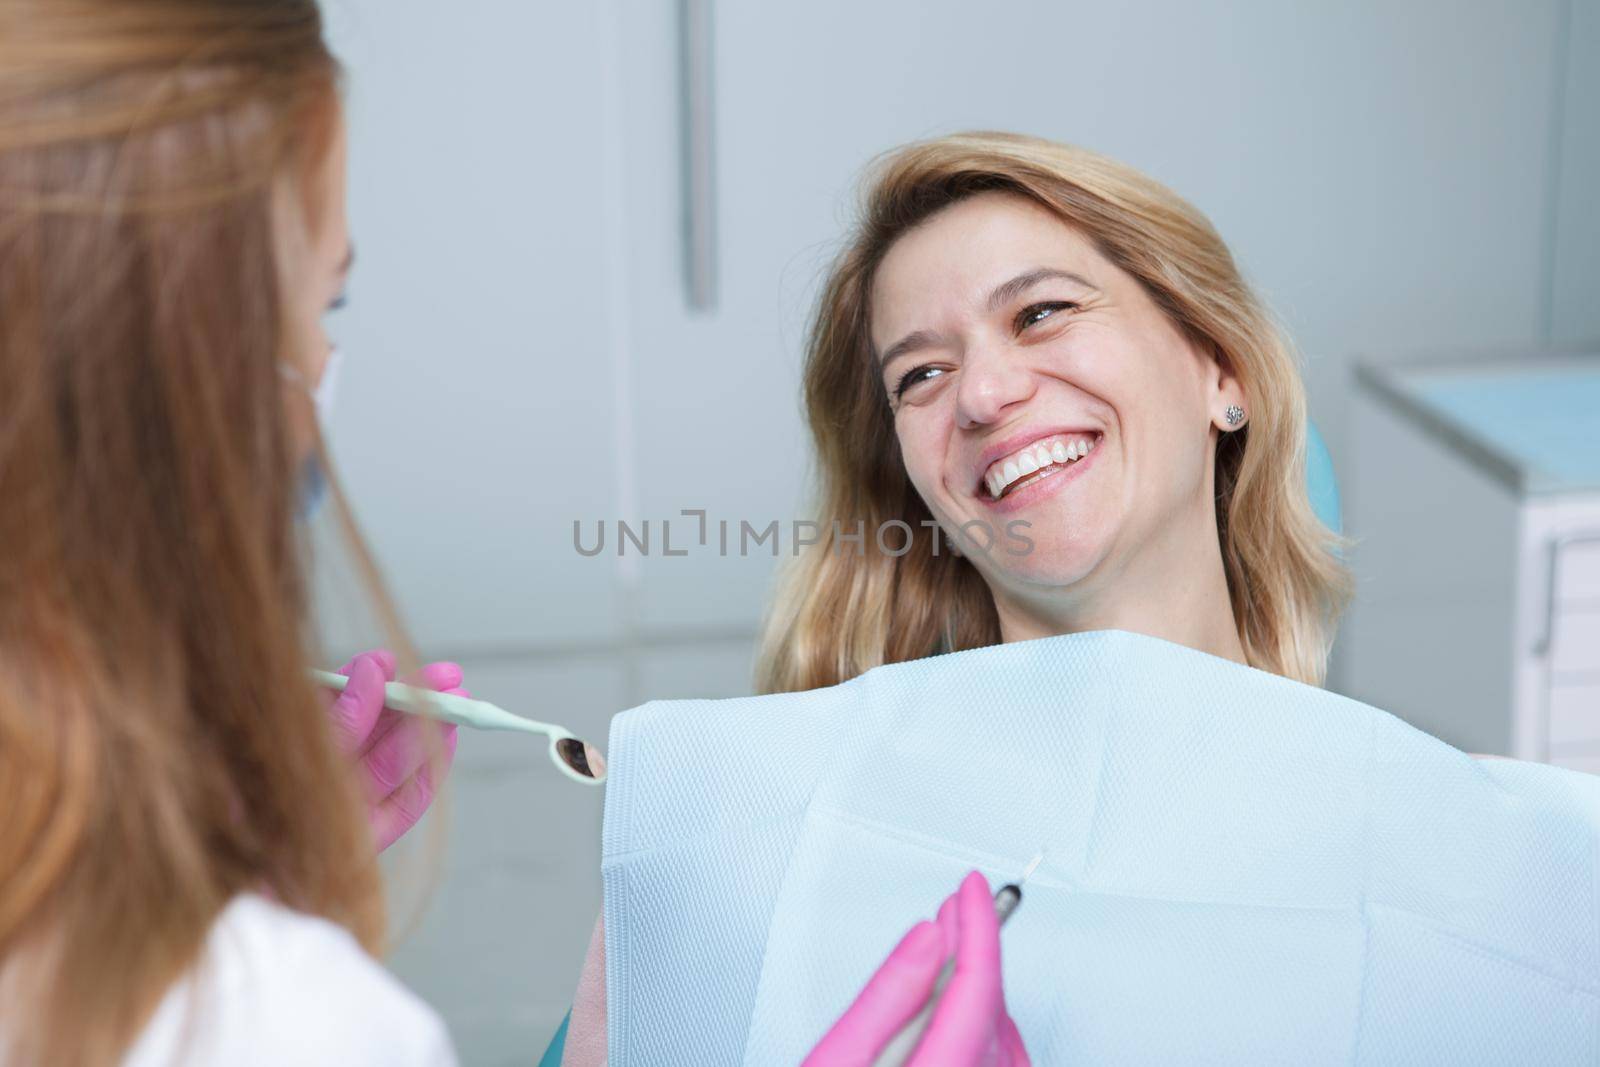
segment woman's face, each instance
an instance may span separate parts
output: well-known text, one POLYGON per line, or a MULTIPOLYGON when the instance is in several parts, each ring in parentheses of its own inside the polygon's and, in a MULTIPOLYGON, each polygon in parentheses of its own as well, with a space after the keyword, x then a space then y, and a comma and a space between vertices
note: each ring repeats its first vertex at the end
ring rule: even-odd
POLYGON ((1201 552, 1219 553, 1212 492, 1214 450, 1227 405, 1244 403, 1239 385, 1160 311, 1139 282, 1107 260, 1083 235, 1028 199, 988 192, 956 203, 905 234, 891 247, 872 281, 871 332, 908 476, 947 534, 969 531, 961 546, 994 590, 1004 625, 1008 611, 1046 611, 1113 590, 1135 596, 1146 583, 1182 582, 1201 552))
POLYGON ((288 385, 300 394, 287 405, 296 443, 302 453, 309 451, 313 437, 312 413, 303 393, 321 380, 334 345, 327 328, 328 315, 341 305, 353 258, 346 209, 346 169, 347 139, 341 112, 337 117, 326 156, 307 177, 285 184, 279 206, 281 277, 289 318, 288 355, 284 358, 300 372, 288 385))

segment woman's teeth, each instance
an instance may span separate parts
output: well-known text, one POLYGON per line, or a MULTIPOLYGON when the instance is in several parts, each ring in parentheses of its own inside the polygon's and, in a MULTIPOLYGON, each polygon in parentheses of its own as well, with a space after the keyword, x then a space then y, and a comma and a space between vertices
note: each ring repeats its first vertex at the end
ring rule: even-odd
POLYGON ((1065 466, 1088 454, 1096 444, 1097 436, 1063 437, 1038 441, 992 464, 984 476, 984 482, 992 498, 998 499, 1020 485, 1037 479, 1046 468, 1065 466))

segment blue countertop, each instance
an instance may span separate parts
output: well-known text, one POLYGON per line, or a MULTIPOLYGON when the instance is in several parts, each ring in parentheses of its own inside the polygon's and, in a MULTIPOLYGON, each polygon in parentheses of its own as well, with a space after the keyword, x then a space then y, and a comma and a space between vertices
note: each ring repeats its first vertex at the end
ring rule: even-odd
POLYGON ((1518 492, 1536 494, 1600 491, 1600 354, 1540 355, 1507 361, 1417 365, 1361 365, 1357 380, 1392 406, 1518 492))

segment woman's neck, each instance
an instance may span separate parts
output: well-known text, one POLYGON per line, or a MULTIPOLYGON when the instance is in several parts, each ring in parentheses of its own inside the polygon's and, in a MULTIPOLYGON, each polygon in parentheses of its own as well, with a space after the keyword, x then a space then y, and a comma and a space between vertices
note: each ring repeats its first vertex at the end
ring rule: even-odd
POLYGON ((1015 595, 1008 591, 995 595, 1003 642, 1009 642, 1092 630, 1115 629, 1156 637, 1243 664, 1248 662, 1234 617, 1218 540, 1211 538, 1176 538, 1166 551, 1143 550, 1119 573, 1088 579, 1065 588, 1015 595))

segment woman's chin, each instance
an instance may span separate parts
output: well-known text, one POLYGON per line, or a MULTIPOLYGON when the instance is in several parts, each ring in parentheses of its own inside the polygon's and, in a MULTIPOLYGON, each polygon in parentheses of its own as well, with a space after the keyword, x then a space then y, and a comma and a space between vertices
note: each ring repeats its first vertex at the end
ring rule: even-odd
POLYGON ((1045 539, 1031 537, 1029 546, 1009 545, 1010 552, 999 546, 990 552, 982 568, 987 570, 1003 584, 1021 591, 1036 591, 1057 590, 1081 581, 1093 568, 1097 558, 1091 542, 1058 538, 1045 539))
POLYGON ((1040 593, 1075 584, 1091 573, 1103 558, 1115 532, 1114 509, 1098 502, 1059 499, 1042 501, 1003 519, 991 514, 967 514, 965 524, 942 517, 941 524, 946 530, 963 530, 955 539, 957 549, 974 563, 990 582, 1010 587, 1021 593, 1040 593))

